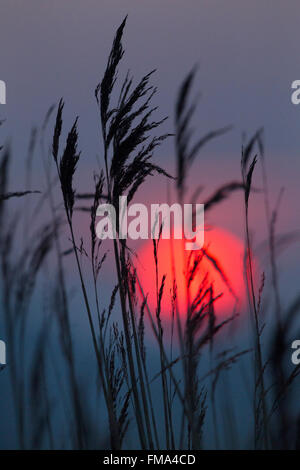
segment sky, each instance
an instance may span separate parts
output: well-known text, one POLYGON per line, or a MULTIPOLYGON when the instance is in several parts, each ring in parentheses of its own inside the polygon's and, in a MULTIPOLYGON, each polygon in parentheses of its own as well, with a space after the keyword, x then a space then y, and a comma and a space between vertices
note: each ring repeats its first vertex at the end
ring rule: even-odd
MULTIPOLYGON (((290 210, 291 203, 298 197, 297 181, 299 138, 299 108, 291 103, 291 83, 299 77, 300 71, 297 63, 298 1, 290 0, 287 5, 281 1, 189 1, 184 3, 177 1, 81 1, 1 1, 0 40, 5 47, 1 47, 1 79, 7 83, 7 106, 0 111, 7 120, 5 134, 11 137, 17 156, 27 147, 31 128, 41 123, 49 107, 64 96, 66 122, 71 123, 75 116, 79 116, 80 141, 85 161, 83 171, 90 175, 95 165, 95 155, 101 155, 98 119, 94 90, 102 75, 114 32, 126 14, 129 15, 124 41, 126 52, 122 67, 124 75, 129 68, 137 79, 152 69, 157 69, 154 81, 158 88, 155 104, 160 105, 158 116, 170 116, 164 128, 171 133, 174 129, 174 105, 179 86, 186 75, 196 63, 199 67, 194 93, 202 93, 195 120, 195 135, 201 135, 209 130, 231 124, 235 127, 232 131, 205 148, 194 168, 191 186, 199 182, 205 186, 208 192, 226 179, 239 177, 239 165, 242 134, 252 135, 259 127, 264 126, 269 178, 275 195, 283 185, 287 189, 282 210, 284 224, 292 224, 299 215, 298 207, 290 210)), ((171 138, 157 153, 157 158, 168 170, 174 170, 174 143, 171 138)), ((16 162, 19 169, 23 162, 20 155, 16 162)), ((17 171, 16 178, 23 172, 17 171)))
MULTIPOLYGON (((189 1, 184 3, 176 0, 143 2, 139 1, 25 1, 1 1, 0 27, 1 59, 1 78, 7 85, 7 106, 0 108, 1 116, 6 118, 4 138, 11 139, 15 157, 14 184, 20 188, 23 184, 24 149, 27 150, 30 132, 33 126, 40 126, 49 107, 63 97, 65 101, 65 133, 78 115, 81 153, 79 187, 87 191, 91 186, 93 171, 98 168, 96 157, 101 160, 101 145, 98 116, 94 95, 95 87, 102 77, 114 32, 126 14, 129 15, 124 38, 125 54, 121 68, 120 79, 130 69, 137 80, 152 69, 158 69, 152 81, 159 88, 153 103, 159 106, 157 117, 170 116, 163 129, 167 132, 174 132, 174 106, 179 87, 187 74, 196 63, 199 67, 194 86, 194 98, 200 91, 201 97, 194 121, 195 138, 213 129, 233 124, 232 131, 208 145, 200 154, 189 177, 189 189, 203 185, 203 200, 224 182, 240 179, 240 154, 243 133, 250 136, 263 125, 270 192, 275 205, 280 189, 285 187, 278 223, 278 231, 299 230, 300 205, 294 203, 299 199, 298 173, 300 164, 299 153, 300 107, 291 104, 291 83, 300 77, 300 66, 297 62, 298 46, 298 1, 291 0, 287 3, 280 1, 189 1)), ((242 202, 239 194, 232 196, 230 203, 222 203, 207 220, 232 231, 239 237, 243 237, 244 224, 242 219, 235 216, 242 202)), ((259 243, 265 239, 264 210, 259 193, 253 197, 250 215, 259 243)), ((155 160, 174 175, 175 171, 174 139, 170 138, 156 153, 155 160)), ((33 184, 39 190, 42 168, 41 159, 37 157, 34 167, 33 184)), ((156 196, 161 199, 166 197, 166 181, 162 178, 156 181, 156 196)), ((154 199, 150 180, 138 197, 140 201, 154 199)), ((261 185, 261 173, 258 168, 254 181, 257 186, 261 185)), ((291 263, 296 258, 291 254, 291 263)))
MULTIPOLYGON (((24 162, 32 127, 41 125, 49 107, 63 97, 65 101, 65 134, 79 115, 80 178, 75 181, 81 191, 91 191, 93 169, 98 168, 97 157, 102 159, 98 112, 94 95, 95 87, 102 78, 115 30, 128 13, 128 20, 124 37, 125 54, 119 76, 124 76, 129 68, 136 80, 151 70, 157 69, 152 81, 159 88, 153 103, 159 106, 157 117, 170 116, 163 128, 165 132, 174 132, 174 111, 179 85, 194 65, 198 64, 193 96, 202 93, 194 119, 195 137, 200 136, 213 129, 233 124, 233 130, 204 148, 194 165, 188 180, 191 193, 198 184, 205 186, 202 194, 204 199, 222 183, 240 179, 240 154, 243 134, 250 136, 263 125, 271 199, 274 206, 281 188, 285 187, 277 230, 284 232, 300 229, 299 184, 300 158, 300 106, 291 104, 291 83, 300 78, 300 64, 298 60, 300 7, 298 0, 228 0, 224 2, 217 0, 153 0, 149 2, 138 0, 0 0, 0 79, 7 83, 7 104, 0 107, 0 119, 7 119, 1 130, 1 140, 10 141, 14 157, 12 185, 19 190, 24 186, 24 162)), ((242 205, 241 195, 237 194, 208 215, 207 221, 227 229, 242 239, 244 235, 244 219, 237 215, 242 205)), ((281 263, 283 288, 288 294, 287 303, 297 291, 300 269, 297 256, 299 244, 289 249, 281 263)), ((259 245, 266 237, 262 196, 258 191, 251 200, 250 221, 255 233, 255 244, 259 245)), ((155 160, 174 175, 175 169, 174 139, 170 138, 157 152, 155 160)), ((161 178, 156 181, 155 195, 150 181, 137 196, 138 201, 156 202, 167 194, 166 180, 161 178)), ((32 186, 38 190, 42 184, 43 167, 40 154, 36 151, 32 186)), ((253 183, 259 189, 261 185, 261 175, 259 169, 253 183)), ((85 219, 82 217, 81 230, 85 232, 85 219)))

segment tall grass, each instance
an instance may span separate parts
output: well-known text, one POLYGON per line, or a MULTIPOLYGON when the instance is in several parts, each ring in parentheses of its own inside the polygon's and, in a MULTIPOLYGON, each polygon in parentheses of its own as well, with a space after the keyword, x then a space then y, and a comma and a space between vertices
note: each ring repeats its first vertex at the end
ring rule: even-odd
MULTIPOLYGON (((112 242, 116 281, 108 301, 104 297, 100 278, 108 256, 95 231, 97 206, 104 200, 119 210, 119 196, 126 195, 131 202, 146 180, 161 175, 174 186, 178 203, 195 202, 202 188, 187 194, 189 171, 206 144, 230 130, 230 126, 210 132, 200 138, 193 138, 192 129, 197 100, 191 95, 197 69, 190 71, 180 88, 175 107, 175 133, 161 133, 160 128, 167 118, 154 118, 159 111, 151 103, 156 90, 151 84, 153 70, 135 83, 129 72, 119 86, 119 67, 124 55, 123 38, 127 17, 116 32, 103 77, 95 89, 96 104, 99 110, 99 139, 103 156, 103 170, 94 175, 94 192, 76 193, 73 176, 84 162, 77 145, 80 120, 76 117, 63 146, 62 137, 65 130, 62 98, 57 107, 51 146, 44 145, 54 109, 50 108, 41 129, 32 133, 27 160, 25 191, 9 191, 8 176, 10 153, 8 148, 3 148, 0 165, 1 289, 3 312, 9 355, 8 368, 10 375, 20 448, 84 448, 109 446, 112 450, 129 447, 130 435, 137 436, 134 447, 144 449, 202 449, 208 439, 216 449, 223 446, 225 429, 220 426, 220 419, 226 417, 229 408, 235 411, 235 402, 228 402, 226 411, 217 392, 220 380, 237 362, 246 359, 253 369, 252 382, 248 387, 252 419, 248 426, 249 436, 247 443, 231 444, 264 449, 299 446, 300 438, 289 410, 288 401, 300 370, 298 365, 287 374, 284 359, 292 324, 300 307, 299 296, 285 312, 281 300, 277 259, 276 221, 278 216, 277 208, 271 210, 262 132, 258 131, 241 150, 241 180, 225 183, 205 200, 206 211, 210 211, 237 190, 244 198, 246 283, 249 295, 249 314, 253 327, 252 337, 253 347, 236 351, 230 347, 221 351, 216 346, 216 338, 237 320, 236 310, 226 319, 219 322, 214 306, 219 297, 211 280, 204 274, 199 281, 203 258, 211 264, 216 274, 230 291, 230 276, 205 249, 184 255, 186 303, 184 310, 178 300, 174 247, 171 251, 173 267, 172 292, 166 292, 166 273, 160 277, 160 238, 153 240, 153 290, 156 295, 156 307, 152 309, 138 273, 135 256, 117 230, 117 238, 112 242), (276 312, 270 345, 265 345, 263 318, 266 273, 262 273, 261 285, 257 289, 254 277, 252 240, 249 218, 254 177, 259 159, 262 169, 267 225, 271 280, 276 312), (73 256, 89 329, 101 408, 98 416, 91 417, 78 367, 72 327, 73 315, 65 257, 73 256), (30 332, 30 310, 33 306, 35 286, 41 282, 41 272, 49 269, 47 262, 48 257, 57 260, 50 298, 45 293, 43 317, 38 331, 30 332), (7 210, 8 199, 25 197, 40 198, 30 213, 25 211, 26 236, 22 247, 16 237, 18 217, 7 210), (177 173, 172 177, 152 159, 155 150, 169 137, 175 140, 177 173), (31 189, 31 175, 37 136, 44 165, 46 185, 42 195, 31 189), (78 209, 90 213, 89 239, 81 240, 74 215, 78 209), (171 345, 166 335, 161 303, 166 296, 170 299, 171 345), (36 218, 47 203, 51 220, 31 234, 32 217, 36 218), (156 355, 160 367, 154 372, 150 361, 146 335, 152 335, 154 340, 151 356, 156 355), (200 376, 205 357, 209 357, 209 369, 200 376), (82 257, 88 262, 90 274, 83 268, 82 257), (96 444, 93 438, 95 422, 99 438, 96 444), (72 247, 64 251, 64 241, 67 237, 72 247), (26 353, 29 340, 33 344, 31 353, 26 353), (58 339, 53 353, 53 335, 57 335, 58 339), (211 418, 213 432, 206 424, 211 418), (64 432, 56 432, 63 422, 64 432), (81 206, 82 201, 89 201, 90 205, 81 206), (62 366, 55 364, 58 356, 62 366), (53 391, 53 380, 58 392, 53 391), (60 185, 60 202, 57 196, 60 185)), ((291 233, 284 242, 294 241, 291 233)), ((236 424, 232 421, 226 424, 231 428, 236 424)))

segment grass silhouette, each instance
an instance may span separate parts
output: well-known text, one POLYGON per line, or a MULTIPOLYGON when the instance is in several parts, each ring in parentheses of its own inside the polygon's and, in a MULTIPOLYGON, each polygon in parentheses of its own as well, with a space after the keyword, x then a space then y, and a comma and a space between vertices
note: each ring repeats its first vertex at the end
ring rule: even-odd
MULTIPOLYGON (((206 210, 211 210, 235 191, 243 193, 246 242, 245 259, 246 282, 249 295, 249 313, 253 328, 253 349, 215 351, 216 336, 236 321, 236 312, 226 319, 219 322, 215 312, 216 295, 213 284, 204 276, 195 296, 191 296, 191 286, 201 268, 202 257, 206 257, 225 282, 230 273, 224 273, 218 262, 204 251, 186 255, 186 312, 179 312, 175 269, 172 293, 165 291, 165 276, 159 279, 160 239, 153 241, 153 290, 156 294, 156 308, 151 310, 143 284, 137 273, 134 255, 121 237, 113 241, 113 254, 116 273, 115 285, 107 303, 103 297, 100 277, 107 255, 95 231, 96 211, 100 201, 110 202, 118 212, 119 196, 127 195, 129 204, 147 179, 162 175, 174 185, 179 203, 183 204, 188 196, 186 186, 189 172, 195 159, 209 141, 224 134, 231 127, 224 127, 194 140, 191 131, 196 102, 191 93, 197 69, 190 71, 180 88, 175 109, 175 134, 160 134, 160 127, 166 120, 154 118, 158 111, 151 103, 156 90, 151 84, 153 71, 140 79, 135 87, 129 72, 119 87, 118 68, 124 55, 123 36, 127 17, 116 32, 103 77, 95 91, 102 140, 103 170, 94 176, 95 192, 77 193, 74 186, 74 176, 83 157, 78 148, 78 129, 81 122, 76 118, 63 145, 61 141, 64 128, 64 103, 61 99, 57 107, 51 148, 45 152, 45 133, 56 109, 51 107, 43 124, 40 143, 46 161, 44 165, 46 186, 41 195, 29 188, 32 157, 37 138, 33 132, 28 159, 27 189, 23 191, 9 191, 10 149, 2 149, 0 168, 0 250, 2 309, 6 331, 9 359, 7 367, 11 381, 20 448, 66 448, 79 449, 96 448, 127 449, 130 431, 137 437, 134 447, 144 449, 202 449, 205 444, 205 423, 210 411, 213 422, 213 448, 222 447, 223 438, 218 423, 220 414, 225 420, 227 411, 218 402, 219 378, 245 356, 253 367, 253 382, 249 388, 249 402, 253 412, 246 447, 262 449, 300 448, 300 419, 291 416, 288 403, 300 370, 299 365, 287 373, 284 363, 292 325, 300 306, 299 296, 285 312, 281 302, 277 261, 276 210, 271 210, 261 129, 243 146, 241 154, 241 181, 231 181, 218 188, 205 202, 206 210), (260 288, 256 289, 253 277, 253 252, 249 220, 253 176, 261 162, 268 232, 268 245, 273 294, 276 307, 272 338, 265 348, 263 304, 266 277, 263 273, 260 288), (98 426, 95 443, 95 419, 91 415, 78 369, 72 327, 72 309, 65 258, 73 255, 90 332, 97 377, 97 395, 101 397, 101 415, 96 420, 98 426), (46 268, 48 257, 56 260, 50 298, 44 298, 51 315, 46 315, 37 332, 29 331, 30 311, 41 271, 46 268), (24 211, 25 225, 28 230, 21 245, 15 233, 22 230, 21 224, 8 207, 9 199, 30 195, 38 200, 33 211, 34 217, 49 203, 51 219, 32 234, 30 228, 32 214, 24 211), (169 137, 175 140, 177 174, 172 176, 153 162, 153 152, 169 137), (77 210, 90 212, 89 240, 82 240, 78 234, 74 214, 77 210), (161 308, 163 296, 170 296, 171 344, 166 340, 161 308), (145 333, 147 329, 156 342, 151 353, 157 356, 159 367, 155 374, 149 361, 145 333), (204 378, 199 376, 199 365, 203 354, 210 356, 210 367, 204 378), (50 383, 54 381, 58 392, 56 396, 65 415, 59 420, 50 383), (55 364, 51 337, 57 335, 56 352, 63 366, 55 364), (82 257, 88 261, 92 283, 83 268, 82 257), (62 240, 67 236, 72 247, 64 251, 62 240), (28 340, 33 345, 31 355, 25 351, 28 340), (56 176, 52 177, 50 165, 55 166, 56 176), (121 322, 114 313, 120 309, 121 322), (58 183, 61 188, 58 202, 58 183), (81 207, 82 201, 90 203, 81 207)), ((226 408, 234 410, 236 405, 229 400, 226 408)), ((195 201, 199 187, 190 198, 195 201)), ((236 447, 238 443, 232 442, 228 447, 236 447)), ((236 426, 233 419, 227 426, 236 426)), ((172 257, 174 264, 176 255, 173 250, 172 257)))

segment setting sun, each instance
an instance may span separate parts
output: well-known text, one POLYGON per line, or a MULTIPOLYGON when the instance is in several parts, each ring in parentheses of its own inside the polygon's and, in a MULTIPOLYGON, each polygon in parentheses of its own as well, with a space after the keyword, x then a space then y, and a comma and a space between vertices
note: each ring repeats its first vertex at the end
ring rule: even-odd
MULTIPOLYGON (((158 245, 158 282, 160 286, 163 275, 166 275, 165 287, 162 302, 162 315, 165 320, 171 315, 171 301, 173 281, 173 265, 176 277, 178 306, 182 316, 185 315, 187 298, 186 291, 186 281, 189 277, 186 273, 186 261, 191 256, 200 256, 201 260, 190 285, 190 296, 192 301, 204 279, 206 279, 206 283, 213 286, 214 297, 218 297, 215 303, 215 312, 219 319, 231 315, 235 306, 243 304, 246 296, 243 269, 244 246, 241 240, 226 230, 219 228, 210 228, 205 231, 204 256, 201 255, 201 249, 197 252, 184 251, 184 241, 172 239, 173 240, 161 239, 158 245)), ((156 305, 156 296, 155 265, 153 251, 153 240, 146 243, 138 253, 139 259, 138 273, 141 280, 144 293, 148 295, 149 305, 154 312, 156 305)))

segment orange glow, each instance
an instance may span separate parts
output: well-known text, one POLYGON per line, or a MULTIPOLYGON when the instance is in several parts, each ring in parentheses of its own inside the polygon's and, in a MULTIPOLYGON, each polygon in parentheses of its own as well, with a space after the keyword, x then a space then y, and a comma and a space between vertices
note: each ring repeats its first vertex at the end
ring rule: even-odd
MULTIPOLYGON (((225 275, 230 286, 229 288, 221 275, 207 258, 203 257, 198 269, 190 286, 190 299, 194 298, 204 277, 207 276, 207 287, 212 284, 215 297, 221 294, 223 295, 214 302, 216 316, 219 320, 232 315, 235 306, 240 306, 245 303, 246 293, 243 271, 244 243, 229 232, 219 228, 212 228, 205 231, 204 249, 209 256, 213 257, 225 275)), ((172 265, 172 244, 174 256, 174 264, 177 286, 177 297, 180 314, 184 318, 186 311, 186 281, 187 277, 185 265, 190 254, 200 255, 201 251, 184 251, 184 240, 168 240, 160 239, 158 247, 158 257, 159 287, 163 276, 166 273, 166 279, 163 297, 161 315, 165 319, 171 316, 171 299, 173 282, 172 265)), ((156 308, 156 294, 155 265, 153 253, 153 241, 149 240, 141 249, 138 254, 139 260, 138 274, 145 294, 148 293, 148 304, 154 313, 156 308)))

